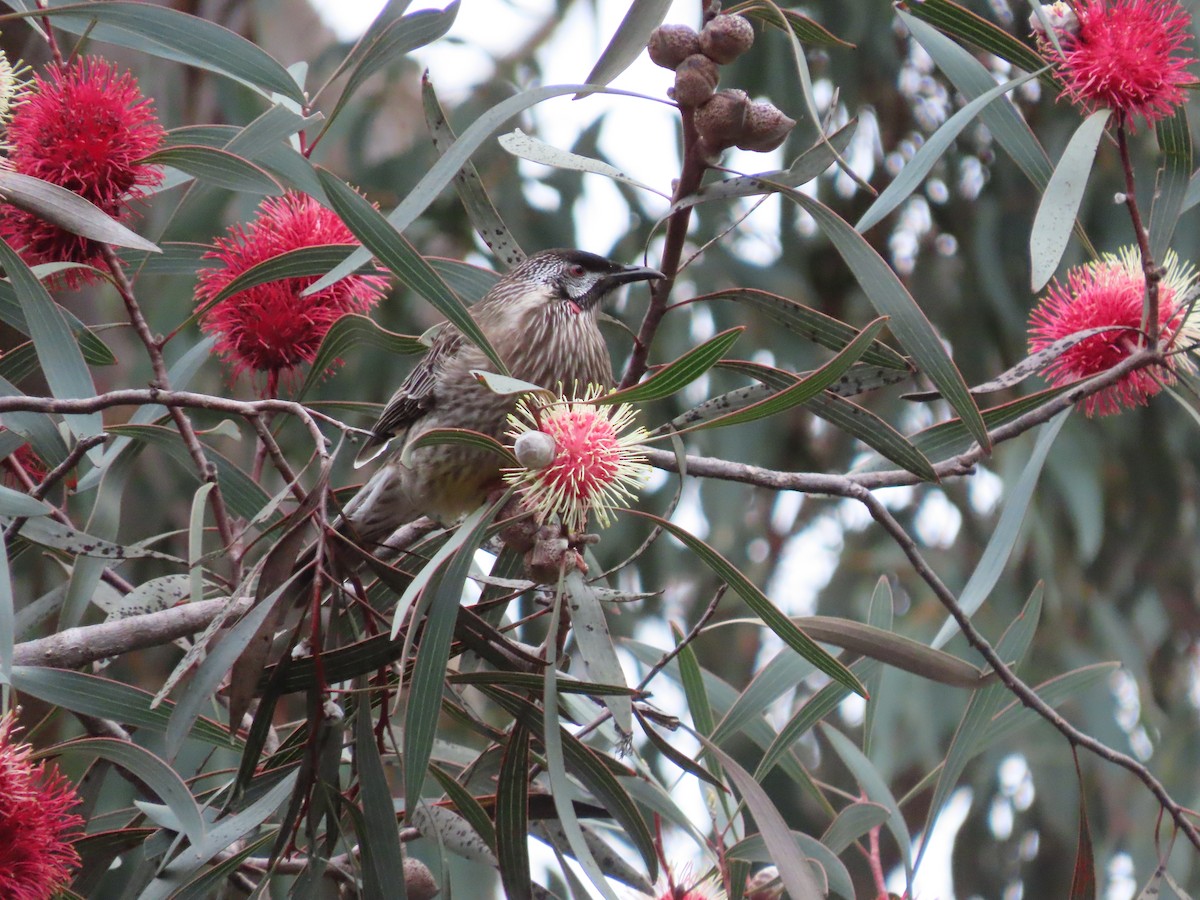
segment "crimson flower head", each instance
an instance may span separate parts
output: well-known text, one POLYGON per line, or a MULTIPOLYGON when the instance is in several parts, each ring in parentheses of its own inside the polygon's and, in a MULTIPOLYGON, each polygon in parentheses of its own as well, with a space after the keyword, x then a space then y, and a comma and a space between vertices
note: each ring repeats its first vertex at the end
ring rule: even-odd
POLYGON ((603 389, 591 385, 582 400, 556 399, 547 404, 526 398, 518 403, 516 413, 509 418, 515 453, 523 466, 504 470, 505 482, 520 486, 526 502, 541 522, 556 515, 570 534, 580 534, 586 529, 589 512, 594 511, 600 527, 608 527, 614 507, 626 506, 649 475, 649 467, 639 447, 648 434, 641 428, 622 434, 633 423, 634 413, 629 404, 596 405, 603 389))
MULTIPOLYGON (((15 171, 41 179, 75 192, 115 219, 126 221, 134 215, 130 205, 163 180, 162 167, 143 164, 142 160, 161 146, 165 134, 154 113, 152 101, 144 98, 134 77, 103 60, 92 57, 74 60, 68 67, 51 69, 46 77, 35 76, 33 85, 14 110, 5 135, 10 148, 8 162, 15 171)), ((66 261, 94 265, 103 262, 99 244, 62 229, 13 206, 0 207, 0 235, 31 264, 66 261)), ((68 270, 60 277, 70 287, 95 279, 85 270, 68 270)))
MULTIPOLYGON (((367 313, 383 296, 388 280, 378 275, 351 275, 322 290, 303 297, 303 291, 317 280, 315 276, 288 278, 257 285, 223 299, 203 316, 202 330, 217 337, 216 349, 232 365, 235 377, 248 370, 267 374, 267 393, 275 394, 280 374, 314 360, 321 342, 334 322, 347 313, 367 313)), ((198 307, 214 299, 234 279, 257 264, 281 254, 306 247, 358 243, 350 230, 337 215, 306 195, 292 193, 262 202, 257 218, 248 225, 234 225, 205 257, 221 263, 201 273, 195 290, 198 307)))
POLYGON ((59 773, 46 771, 43 763, 30 762, 32 747, 15 739, 15 723, 11 711, 0 718, 0 895, 9 900, 46 900, 66 887, 80 860, 72 841, 81 835, 83 819, 69 811, 80 802, 73 788, 59 773))
MULTIPOLYGON (((1137 249, 1125 246, 1118 255, 1104 254, 1100 259, 1068 271, 1066 285, 1055 280, 1030 317, 1030 351, 1037 352, 1072 334, 1107 325, 1114 329, 1085 338, 1059 354, 1044 372, 1057 387, 1105 372, 1129 356, 1138 345, 1146 283, 1137 249)), ((1182 342, 1192 343, 1194 328, 1185 321, 1197 273, 1191 266, 1182 264, 1170 250, 1164 260, 1165 273, 1159 284, 1159 326, 1163 341, 1182 351, 1182 342)), ((1167 368, 1139 369, 1081 402, 1087 414, 1109 415, 1145 403, 1166 385, 1175 381, 1171 370, 1177 363, 1191 369, 1195 366, 1187 355, 1169 356, 1167 368)))
MULTIPOLYGON (((1060 1, 1045 8, 1057 33, 1063 53, 1058 62, 1058 73, 1065 83, 1064 96, 1089 109, 1110 108, 1129 121, 1138 115, 1149 124, 1170 115, 1185 101, 1184 87, 1195 80, 1187 70, 1196 60, 1188 54, 1184 45, 1188 37, 1189 17, 1176 0, 1078 0, 1067 11, 1057 9, 1069 5, 1060 1)), ((1057 55, 1045 36, 1038 33, 1038 43, 1044 55, 1057 55)))

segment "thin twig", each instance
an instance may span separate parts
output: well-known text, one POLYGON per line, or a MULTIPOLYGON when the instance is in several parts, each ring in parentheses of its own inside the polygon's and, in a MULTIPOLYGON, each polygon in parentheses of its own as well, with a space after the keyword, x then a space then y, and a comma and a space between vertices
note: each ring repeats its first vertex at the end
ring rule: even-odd
MULTIPOLYGON (((235 552, 235 530, 226 505, 215 467, 210 461, 190 421, 180 407, 170 407, 170 414, 202 480, 213 485, 209 496, 215 524, 223 546, 230 549, 231 581, 235 583, 241 580, 241 555, 235 552)), ((141 310, 121 262, 109 245, 100 244, 101 251, 136 332, 147 350, 154 374, 154 386, 163 390, 170 390, 171 386, 161 344, 154 336, 141 310)))
POLYGON ((845 495, 862 503, 874 519, 891 537, 904 553, 915 570, 958 624, 969 644, 977 650, 994 670, 1001 681, 1019 700, 1062 734, 1073 747, 1082 747, 1102 759, 1130 771, 1148 788, 1190 842, 1200 851, 1200 834, 1188 816, 1188 810, 1173 799, 1146 766, 1126 754, 1117 751, 1073 726, 1028 685, 1018 677, 977 629, 954 595, 927 563, 911 537, 876 496, 864 488, 853 484, 845 495))

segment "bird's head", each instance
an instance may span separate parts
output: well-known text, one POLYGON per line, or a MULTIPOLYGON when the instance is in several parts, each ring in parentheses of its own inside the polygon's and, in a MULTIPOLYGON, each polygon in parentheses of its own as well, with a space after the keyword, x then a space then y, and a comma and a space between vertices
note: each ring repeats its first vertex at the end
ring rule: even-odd
POLYGON ((515 279, 534 282, 544 287, 551 302, 561 304, 564 311, 576 314, 597 308, 612 291, 621 285, 634 282, 660 279, 665 276, 660 272, 649 267, 624 265, 592 253, 571 249, 555 249, 540 252, 530 256, 509 274, 515 279))

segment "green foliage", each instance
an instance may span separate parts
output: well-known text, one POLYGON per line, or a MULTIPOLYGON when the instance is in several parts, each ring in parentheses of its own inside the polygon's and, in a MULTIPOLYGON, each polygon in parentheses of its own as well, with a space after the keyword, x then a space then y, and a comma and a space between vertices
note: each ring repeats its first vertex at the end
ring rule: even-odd
MULTIPOLYGON (((0 678, 6 710, 21 705, 27 738, 81 786, 87 818, 74 890, 85 896, 202 897, 254 883, 264 894, 420 896, 418 868, 461 897, 606 896, 710 876, 736 898, 769 862, 792 898, 916 891, 930 867, 950 868, 957 896, 1087 897, 1112 889, 1120 853, 1145 891, 1200 889, 1200 840, 1182 828, 1195 805, 1198 486, 1193 332, 1170 340, 1175 398, 1089 422, 1075 404, 1107 384, 1033 385, 1025 379, 1097 338, 1124 342, 1120 365, 1150 338, 1129 326, 1082 330, 1030 355, 1026 324, 1037 290, 1095 252, 1138 242, 1118 192, 1142 208, 1146 272, 1169 250, 1200 257, 1192 138, 1186 108, 1136 133, 1121 115, 1053 102, 1063 82, 1018 24, 945 0, 899 4, 893 18, 851 2, 726 4, 754 22, 755 44, 721 79, 803 119, 776 154, 715 153, 691 109, 680 111, 636 64, 671 4, 632 0, 590 59, 566 9, 603 3, 565 0, 479 83, 454 86, 424 52, 477 36, 498 3, 413 11, 391 0, 353 47, 317 33, 282 51, 280 5, 248 2, 226 22, 139 2, 8 4, 7 47, 37 37, 37 60, 120 47, 170 132, 143 164, 167 167, 137 222, 32 176, 0 169, 3 201, 71 233, 117 248, 98 269, 66 259, 34 265, 1 240, 0 495, 0 678), (634 404, 661 471, 597 542, 512 522, 514 489, 455 523, 410 522, 393 547, 363 547, 335 517, 353 494, 355 444, 445 319, 507 372, 470 310, 528 251, 571 246, 663 269, 665 280, 633 288, 604 325, 617 372, 636 384, 596 402, 634 404), (346 315, 329 329, 311 367, 234 381, 198 321, 241 291, 306 278, 308 296, 362 273, 390 275, 393 293, 372 315, 346 315), (212 241, 282 191, 310 193, 362 241, 296 249, 259 262, 201 307, 193 291, 212 241), (930 850, 940 816, 970 795, 951 859, 930 850), (550 119, 567 107, 595 111, 568 148, 550 119), (584 84, 541 84, 541 69, 567 53, 584 84)), ((434 428, 406 447, 493 450, 500 465, 518 465, 510 446, 468 428, 434 428)), ((516 398, 529 384, 479 371, 483 385, 516 398)), ((1171 383, 1167 357, 1145 352, 1143 372, 1171 383)))

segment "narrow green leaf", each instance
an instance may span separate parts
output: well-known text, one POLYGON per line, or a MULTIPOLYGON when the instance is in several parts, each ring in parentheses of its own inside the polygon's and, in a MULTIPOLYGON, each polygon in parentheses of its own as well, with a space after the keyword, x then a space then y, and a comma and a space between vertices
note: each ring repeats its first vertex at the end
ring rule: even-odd
MULTIPOLYGON (((959 597, 959 605, 968 616, 973 615, 982 605, 1001 576, 1015 546, 1045 460, 1058 434, 1069 416, 1070 411, 1063 411, 1040 430, 1032 452, 1019 478, 1006 494, 1002 513, 979 561, 959 597)), ((942 647, 959 629, 957 622, 950 616, 946 621, 930 645, 934 648, 942 647)))
POLYGON ((490 359, 500 374, 507 374, 507 368, 462 302, 429 264, 403 236, 365 199, 340 179, 323 169, 318 169, 318 175, 333 208, 362 243, 368 249, 403 282, 418 292, 452 323, 490 359))
MULTIPOLYGON (((220 641, 209 650, 172 711, 165 735, 165 753, 169 761, 175 760, 201 711, 211 700, 219 688, 222 680, 230 671, 269 615, 274 612, 280 598, 285 594, 290 581, 275 590, 271 595, 257 602, 253 608, 224 633, 220 641)), ((230 731, 236 731, 240 726, 240 722, 234 722, 230 731)))
POLYGON ((1161 162, 1158 172, 1149 220, 1151 256, 1161 262, 1170 246, 1177 222, 1181 214, 1190 176, 1193 169, 1193 148, 1187 114, 1186 106, 1179 106, 1172 117, 1158 120, 1155 127, 1161 154, 1161 162))
POLYGON ((284 192, 283 186, 269 173, 257 165, 227 150, 195 145, 178 145, 151 153, 144 159, 144 163, 170 166, 184 172, 200 181, 229 190, 253 194, 278 195, 284 192))
MULTIPOLYGON (((556 665, 547 665, 544 674, 543 701, 543 740, 546 758, 546 771, 559 821, 574 856, 605 900, 619 900, 605 878, 586 841, 574 810, 574 802, 577 792, 572 781, 568 778, 564 746, 563 730, 560 725, 556 665)), ((555 593, 546 645, 551 648, 559 646, 557 635, 562 615, 563 591, 560 577, 559 589, 555 593)))
POLYGON ((421 10, 394 20, 374 31, 369 40, 359 45, 352 71, 322 131, 326 131, 356 93, 371 76, 392 63, 402 59, 411 51, 427 45, 444 36, 454 24, 460 4, 455 0, 441 10, 429 9, 421 10))
MULTIPOLYGON (((1092 686, 1105 682, 1119 666, 1120 662, 1104 662, 1082 667, 1047 680, 1034 688, 1038 696, 1051 706, 1056 707, 1092 686)), ((1002 709, 985 728, 978 742, 980 748, 991 747, 1001 740, 1009 738, 1020 730, 1042 720, 1037 712, 1026 707, 1015 699, 1002 709)))
POLYGON ((182 850, 162 871, 150 888, 139 896, 139 900, 155 900, 175 896, 175 890, 201 866, 219 853, 226 851, 252 830, 262 825, 284 802, 295 790, 298 770, 293 769, 272 785, 244 809, 234 815, 221 818, 211 826, 204 840, 182 850))
MULTIPOLYGON (((853 49, 855 45, 838 37, 808 16, 793 10, 783 9, 778 11, 783 15, 787 25, 796 38, 805 43, 830 48, 853 49)), ((774 10, 767 11, 764 4, 754 3, 732 5, 725 10, 730 14, 740 14, 778 28, 783 28, 774 10)))
MULTIPOLYGON (((923 0, 920 4, 911 4, 906 7, 906 12, 934 25, 964 42, 996 55, 1025 71, 1032 71, 1044 67, 1045 61, 1037 52, 1002 28, 978 15, 952 0, 923 0)), ((1051 71, 1043 75, 1043 81, 1056 89, 1061 86, 1051 71)))
POLYGON ((77 739, 58 746, 64 756, 80 756, 91 759, 105 759, 125 769, 150 788, 171 811, 192 844, 198 844, 204 840, 206 829, 200 810, 185 783, 176 772, 159 757, 128 741, 105 738, 77 739))
MULTIPOLYGON (((999 708, 1010 695, 1003 684, 993 684, 974 692, 963 715, 947 753, 930 802, 923 841, 914 866, 918 866, 929 845, 929 839, 944 804, 955 787, 967 764, 981 749, 980 737, 999 708)), ((1040 615, 1043 590, 1040 583, 1032 593, 1021 613, 1005 632, 996 646, 997 653, 1007 662, 1017 663, 1023 658, 1031 643, 1040 615)))
POLYGON ((671 5, 671 0, 633 0, 613 37, 586 78, 587 84, 606 85, 628 68, 644 50, 653 30, 662 23, 671 5))
POLYGON ((830 848, 834 853, 839 854, 849 848, 852 843, 872 830, 885 824, 889 820, 890 812, 883 804, 863 801, 851 804, 840 811, 821 838, 821 842, 830 848))
POLYGON ((13 655, 16 630, 13 591, 9 562, 7 542, 0 535, 0 682, 6 685, 12 685, 13 655))
MULTIPOLYGON (((42 516, 47 515, 52 511, 49 505, 22 492, 0 485, 0 515, 16 517, 42 516)), ((18 443, 23 443, 17 438, 18 443)))
MULTIPOLYGON (((60 399, 89 398, 95 396, 95 388, 79 347, 64 316, 41 283, 15 251, 6 242, 0 241, 0 263, 13 285, 37 352, 42 371, 54 396, 60 399)), ((103 420, 99 413, 64 415, 69 428, 80 438, 95 437, 103 433, 103 420)), ((99 454, 88 454, 97 459, 99 454)))
POLYGON ((865 691, 858 679, 842 664, 830 655, 792 623, 790 619, 778 610, 763 593, 734 566, 710 546, 675 524, 652 514, 630 509, 627 513, 652 521, 678 539, 707 566, 733 588, 767 627, 794 650, 832 678, 860 696, 865 696, 865 691))
POLYGON ((410 454, 418 449, 436 445, 454 445, 467 446, 488 451, 509 465, 515 466, 520 464, 510 450, 494 438, 488 435, 466 429, 448 428, 438 428, 423 432, 419 437, 404 445, 402 460, 406 465, 410 454))
MULTIPOLYGON (((493 132, 513 116, 538 103, 548 99, 582 91, 596 91, 595 85, 556 85, 530 89, 508 98, 479 115, 450 148, 445 151, 398 206, 386 217, 389 224, 398 233, 402 233, 423 213, 493 132)), ((309 288, 306 293, 319 291, 345 277, 370 259, 371 249, 359 249, 349 256, 345 261, 309 288)), ((601 89, 605 93, 637 97, 629 92, 612 89, 601 89)))
POLYGON ((697 379, 714 366, 737 340, 745 326, 739 326, 722 332, 689 351, 657 371, 647 379, 627 389, 603 396, 597 402, 607 404, 629 402, 642 402, 666 398, 697 379))
MULTIPOLYGON (((116 681, 85 673, 44 667, 14 666, 12 674, 12 684, 17 691, 37 698, 47 703, 87 715, 112 719, 120 723, 150 730, 156 733, 165 733, 174 703, 166 700, 157 710, 150 707, 153 696, 150 692, 116 681)), ((192 736, 214 746, 227 748, 241 744, 225 728, 207 719, 201 719, 192 731, 192 736)))
POLYGON ((1069 900, 1094 900, 1097 896, 1096 864, 1086 804, 1086 792, 1077 752, 1073 747, 1075 764, 1079 788, 1079 818, 1077 847, 1073 869, 1069 900))
MULTIPOLYGON (((807 859, 815 878, 823 874, 828 890, 822 884, 819 896, 824 897, 831 893, 850 900, 856 900, 853 882, 846 867, 829 848, 809 835, 796 831, 791 831, 790 836, 807 859)), ((739 841, 726 851, 731 858, 773 864, 773 857, 761 834, 756 834, 739 841)))
POLYGON ((744 726, 761 719, 763 711, 784 694, 792 690, 813 672, 813 664, 789 648, 783 648, 764 666, 756 674, 715 728, 705 732, 715 744, 723 744, 731 737, 740 733, 744 726))
POLYGON ((202 567, 205 510, 208 496, 215 485, 208 481, 199 487, 193 497, 188 533, 189 552, 188 559, 191 601, 197 602, 203 599, 204 587, 204 571, 202 567))
POLYGON ((154 253, 160 252, 156 245, 135 233, 81 196, 67 189, 31 176, 0 168, 0 197, 5 201, 69 232, 102 243, 154 253))
POLYGON ((428 348, 418 338, 389 331, 366 316, 347 314, 338 319, 325 335, 298 395, 301 399, 315 385, 334 362, 348 354, 351 349, 360 346, 376 347, 395 355, 408 355, 427 352, 428 348))
POLYGON ((483 807, 468 790, 437 765, 430 765, 430 772, 439 783, 454 805, 456 811, 475 831, 485 845, 494 851, 496 844, 495 826, 483 807))
MULTIPOLYGON (((468 162, 454 177, 455 190, 476 231, 498 260, 508 269, 524 259, 526 255, 496 209, 474 165, 468 162)), ((456 137, 441 106, 427 71, 422 78, 422 99, 426 122, 435 149, 440 153, 453 144, 456 137)), ((453 289, 467 300, 472 296, 447 279, 453 289)))
POLYGON ((501 501, 490 506, 478 508, 458 528, 464 537, 454 553, 437 572, 426 589, 431 596, 411 680, 408 685, 408 699, 403 736, 403 750, 405 797, 409 810, 420 802, 440 715, 447 662, 464 586, 478 548, 488 527, 501 507, 501 501))
POLYGON ((696 430, 740 424, 770 416, 804 403, 819 395, 838 380, 862 355, 882 328, 886 320, 881 318, 867 325, 856 339, 849 344, 836 356, 823 366, 795 383, 771 396, 743 408, 692 426, 687 430, 696 430))
POLYGON ((531 873, 528 849, 529 731, 518 722, 514 724, 505 744, 496 786, 495 830, 497 855, 500 874, 505 896, 517 900, 531 900, 531 873))
POLYGON ((54 25, 74 34, 86 34, 95 40, 126 47, 228 76, 264 94, 280 93, 298 104, 306 103, 303 92, 284 67, 257 45, 216 23, 169 8, 148 3, 112 0, 104 3, 56 4, 17 16, 51 16, 54 25))
POLYGON ((427 260, 458 296, 472 304, 479 301, 496 284, 500 277, 496 272, 458 260, 427 256, 427 260))
POLYGON ((355 747, 354 756, 361 788, 360 795, 367 832, 360 841, 365 857, 370 844, 369 859, 365 859, 380 890, 393 890, 397 884, 404 884, 404 862, 391 788, 388 782, 373 728, 369 695, 363 692, 355 712, 355 747))
MULTIPOLYGON (((206 448, 206 455, 216 468, 223 495, 230 508, 239 516, 248 520, 254 520, 267 504, 272 500, 269 494, 226 456, 210 448, 206 448)), ((152 445, 162 450, 194 478, 200 480, 192 460, 178 433, 172 428, 162 426, 129 424, 109 427, 109 433, 131 438, 141 443, 152 445)))
POLYGON ((525 133, 519 129, 499 137, 498 142, 503 149, 516 157, 550 167, 585 173, 602 175, 616 181, 659 195, 665 199, 669 199, 668 195, 651 186, 637 180, 608 163, 557 148, 525 133))
POLYGON ((1097 148, 1111 113, 1109 109, 1102 109, 1090 115, 1077 129, 1064 151, 1042 196, 1030 234, 1031 286, 1034 292, 1040 291, 1050 280, 1057 268, 1068 243, 1094 162, 1097 148))
POLYGON ((921 146, 855 225, 857 231, 864 232, 877 224, 898 207, 919 187, 933 167, 952 146, 960 134, 986 106, 1037 76, 1036 72, 1025 74, 996 86, 970 101, 942 124, 921 146))
POLYGON ((785 821, 763 787, 729 755, 703 736, 696 735, 718 759, 752 814, 773 862, 777 866, 785 889, 792 898, 817 898, 825 894, 817 884, 803 854, 795 841, 785 821))
POLYGON ((875 766, 852 741, 835 728, 825 724, 822 730, 834 750, 866 794, 867 799, 886 808, 889 812, 887 825, 900 850, 910 894, 914 866, 912 861, 910 836, 899 807, 886 781, 875 766))
MULTIPOLYGON (((911 4, 896 12, 913 35, 959 91, 971 100, 996 87, 993 74, 976 56, 922 20, 930 21, 1011 61, 1026 72, 1040 71, 1044 82, 1053 84, 1052 74, 1045 70, 1045 61, 1007 33, 948 0, 929 0, 920 4, 911 4), (1021 57, 1020 63, 1004 53, 1006 47, 1021 57), (1005 44, 995 50, 986 45, 1005 44)), ((998 142, 1039 191, 1044 189, 1052 173, 1049 158, 1025 120, 1010 102, 1002 101, 984 107, 980 117, 998 142)))
POLYGON ((889 316, 889 328, 901 344, 911 355, 914 363, 941 391, 977 442, 986 450, 990 450, 991 442, 977 406, 961 374, 950 358, 939 336, 893 270, 866 240, 824 204, 799 192, 790 190, 785 193, 810 214, 833 244, 880 315, 889 316))
POLYGON ((849 619, 823 616, 794 617, 793 621, 815 640, 828 643, 945 685, 967 688, 980 688, 985 680, 985 672, 958 657, 942 652, 899 634, 849 619))
POLYGON ((828 390, 808 400, 805 405, 811 412, 834 425, 840 430, 858 439, 885 458, 925 481, 937 481, 938 477, 931 461, 898 431, 880 417, 863 407, 828 390))
MULTIPOLYGON (((620 687, 626 686, 623 668, 617 656, 598 591, 586 582, 579 570, 573 570, 566 576, 564 588, 564 601, 569 609, 573 626, 572 633, 590 680, 620 687)), ((602 695, 602 701, 613 715, 615 725, 622 735, 632 734, 633 706, 631 696, 623 693, 602 695)))

